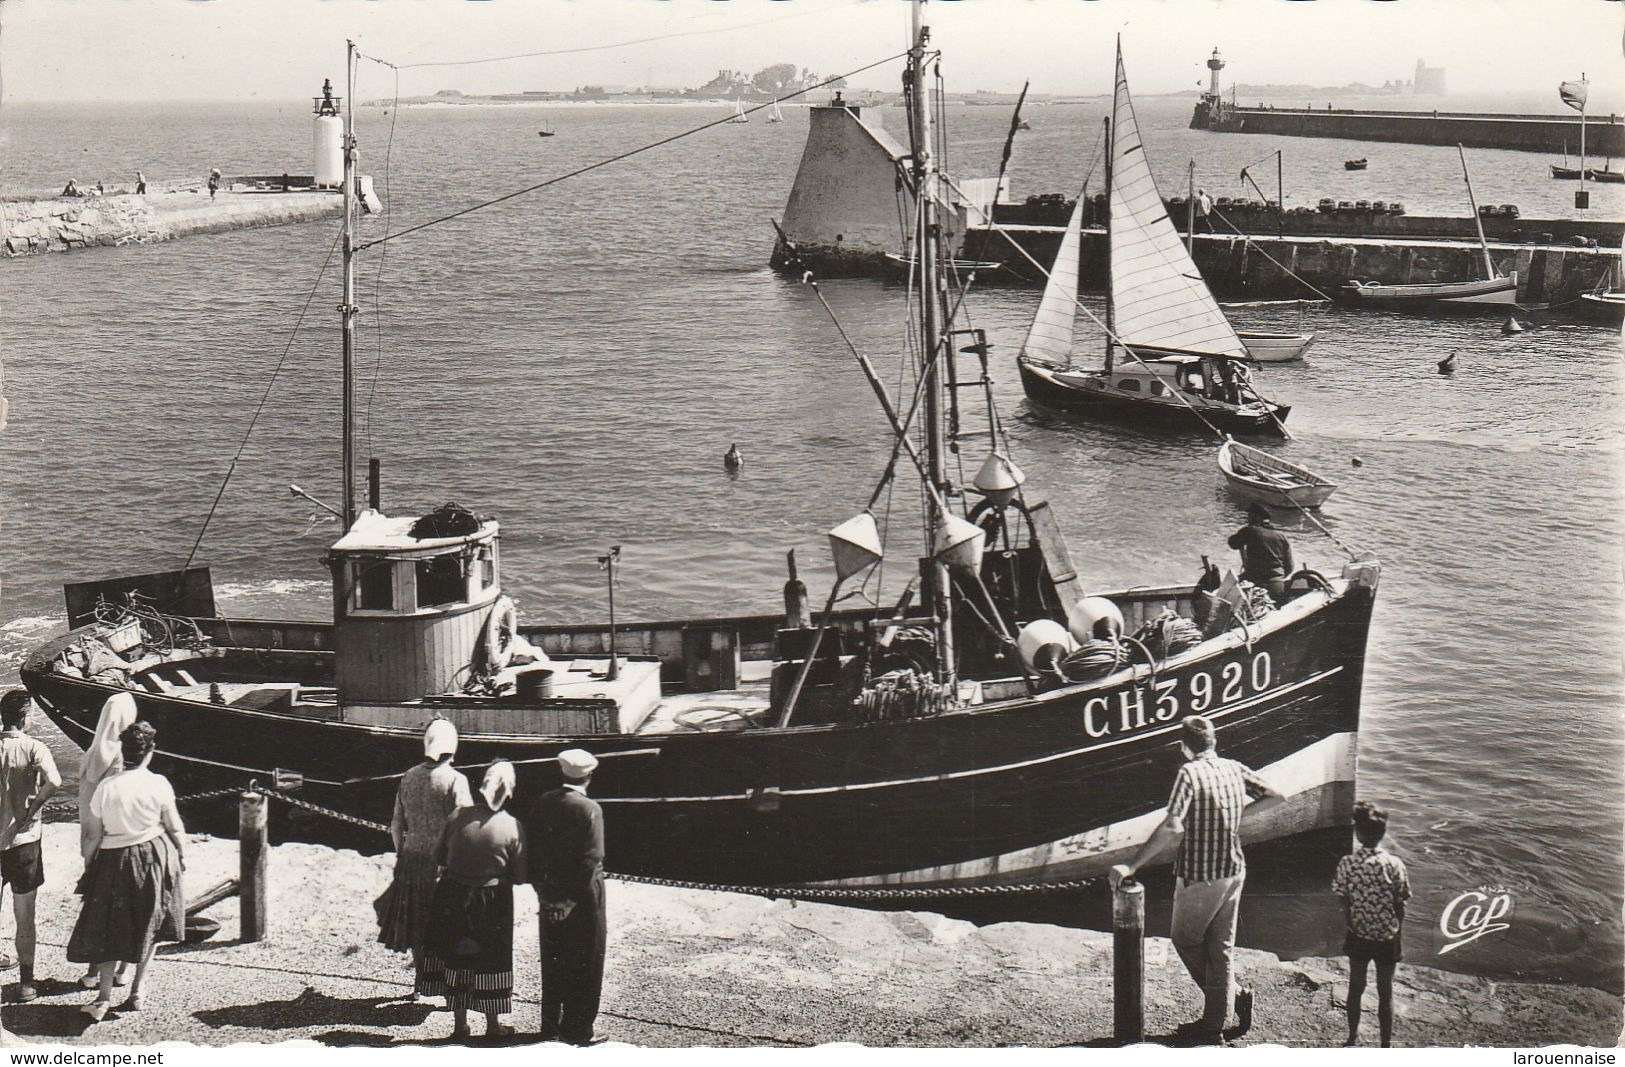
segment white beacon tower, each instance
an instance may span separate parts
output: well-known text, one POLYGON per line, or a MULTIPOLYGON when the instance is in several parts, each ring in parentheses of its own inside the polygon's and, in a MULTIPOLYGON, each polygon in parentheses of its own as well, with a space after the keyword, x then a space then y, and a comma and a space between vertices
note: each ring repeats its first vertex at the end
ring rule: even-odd
POLYGON ((328 78, 324 83, 321 97, 314 98, 313 154, 314 164, 314 184, 319 188, 337 188, 343 183, 343 121, 338 110, 342 99, 333 96, 331 82, 328 78))

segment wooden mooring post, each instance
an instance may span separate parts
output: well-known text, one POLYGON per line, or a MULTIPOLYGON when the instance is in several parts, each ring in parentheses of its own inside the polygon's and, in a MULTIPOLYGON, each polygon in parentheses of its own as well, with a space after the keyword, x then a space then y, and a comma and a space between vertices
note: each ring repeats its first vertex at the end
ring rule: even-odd
POLYGON ((241 937, 242 942, 257 942, 264 939, 267 929, 268 802, 265 795, 256 791, 248 791, 241 794, 239 814, 241 937))
POLYGON ((1144 929, 1145 909, 1143 885, 1132 879, 1124 879, 1115 886, 1113 893, 1114 991, 1114 1037, 1120 1044, 1133 1044, 1144 1041, 1145 1020, 1144 1005, 1144 929))

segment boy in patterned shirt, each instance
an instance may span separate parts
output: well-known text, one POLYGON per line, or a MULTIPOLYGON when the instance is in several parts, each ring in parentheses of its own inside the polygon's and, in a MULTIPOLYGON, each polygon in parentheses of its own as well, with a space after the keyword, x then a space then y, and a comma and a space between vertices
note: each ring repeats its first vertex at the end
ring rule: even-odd
POLYGON ((1339 862, 1331 888, 1340 895, 1346 918, 1345 952, 1349 955, 1350 980, 1347 998, 1348 1046, 1357 1045, 1363 995, 1369 962, 1375 962, 1379 1001, 1378 1012, 1382 1047, 1390 1047, 1392 1032, 1392 983, 1396 964, 1402 958, 1401 937, 1405 903, 1411 892, 1404 862, 1380 847, 1387 828, 1387 812, 1363 801, 1356 804, 1353 813, 1355 834, 1361 845, 1339 862))

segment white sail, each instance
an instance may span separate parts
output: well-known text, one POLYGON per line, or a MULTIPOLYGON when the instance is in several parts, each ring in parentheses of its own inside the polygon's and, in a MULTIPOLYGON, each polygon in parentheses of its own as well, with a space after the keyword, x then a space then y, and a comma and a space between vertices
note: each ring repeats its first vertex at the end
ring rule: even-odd
POLYGON ((1111 262, 1110 297, 1114 304, 1116 335, 1129 345, 1142 345, 1245 357, 1246 349, 1218 306, 1166 212, 1147 161, 1129 93, 1119 45, 1113 113, 1109 235, 1111 262))
POLYGON ((1074 332, 1080 251, 1081 220, 1086 200, 1081 194, 1071 215, 1055 261, 1052 266, 1039 306, 1020 354, 1063 365, 1069 365, 1074 332))

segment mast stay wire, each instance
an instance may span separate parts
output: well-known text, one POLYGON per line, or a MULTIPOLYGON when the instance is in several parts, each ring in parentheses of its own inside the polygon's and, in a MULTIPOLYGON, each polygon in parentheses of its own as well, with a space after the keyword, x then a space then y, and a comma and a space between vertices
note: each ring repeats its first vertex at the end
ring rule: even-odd
POLYGON ((335 236, 323 264, 306 297, 280 357, 273 369, 260 400, 250 419, 236 452, 229 463, 227 470, 182 569, 190 567, 242 456, 259 418, 267 403, 279 374, 285 364, 306 315, 343 235, 342 229, 335 236))
MULTIPOLYGON (((388 248, 380 250, 374 281, 374 314, 376 345, 375 360, 364 411, 366 444, 369 461, 374 455, 371 416, 383 359, 384 337, 381 309, 381 285, 388 248)), ((399 112, 399 69, 394 70, 394 98, 390 112, 391 122, 384 155, 383 194, 384 200, 383 223, 385 231, 389 230, 393 203, 390 178, 393 143, 399 112)))
MULTIPOLYGON (((531 185, 360 244, 354 250, 359 252, 517 198, 689 137, 720 125, 735 122, 735 114, 726 116, 578 168, 531 185)), ((905 57, 907 51, 884 58, 744 110, 747 115, 769 108, 776 104, 816 91, 831 84, 905 57)))

